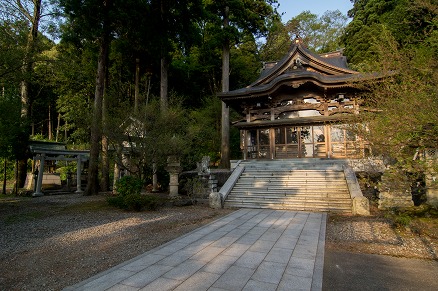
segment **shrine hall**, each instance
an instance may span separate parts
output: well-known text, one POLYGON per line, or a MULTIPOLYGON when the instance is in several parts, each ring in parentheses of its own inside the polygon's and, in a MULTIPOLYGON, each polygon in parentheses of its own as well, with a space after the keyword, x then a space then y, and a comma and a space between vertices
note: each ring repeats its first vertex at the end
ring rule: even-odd
POLYGON ((339 51, 322 54, 316 54, 307 49, 300 39, 295 39, 288 52, 280 61, 264 63, 262 71, 258 79, 247 87, 236 90, 218 94, 219 98, 226 104, 242 114, 242 120, 233 124, 240 130, 243 159, 279 159, 302 158, 360 158, 366 156, 369 152, 369 147, 366 141, 349 129, 353 117, 365 109, 361 108, 364 98, 364 91, 363 86, 357 86, 367 81, 378 81, 379 75, 372 74, 366 75, 348 68, 346 57, 339 51))

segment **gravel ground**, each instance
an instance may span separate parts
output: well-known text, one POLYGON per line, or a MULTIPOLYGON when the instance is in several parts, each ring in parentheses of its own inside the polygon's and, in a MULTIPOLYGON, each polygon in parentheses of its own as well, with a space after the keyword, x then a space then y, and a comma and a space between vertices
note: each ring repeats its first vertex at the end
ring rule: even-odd
POLYGON ((214 210, 204 205, 177 207, 163 207, 159 211, 129 212, 107 207, 104 196, 87 197, 73 194, 67 195, 47 196, 33 199, 27 198, 0 200, 0 290, 58 290, 77 283, 147 251, 194 229, 230 212, 230 209, 214 210))
POLYGON ((437 218, 431 223, 420 225, 416 222, 410 227, 395 227, 390 219, 384 218, 379 213, 375 213, 371 216, 366 217, 343 215, 329 215, 326 233, 326 248, 337 250, 342 250, 360 253, 387 255, 398 257, 413 258, 432 260, 438 260, 438 223, 437 218))
MULTIPOLYGON (((104 195, 88 197, 74 194, 32 198, 12 198, 0 200, 0 290, 58 290, 77 283, 147 251, 192 230, 232 211, 228 209, 214 210, 204 204, 180 207, 163 207, 159 211, 139 212, 126 212, 107 206, 104 195)), ((363 217, 356 217, 345 215, 330 215, 327 227, 326 248, 350 250, 348 251, 381 254, 404 257, 411 257, 437 260, 438 248, 438 235, 420 235, 409 229, 401 231, 392 227, 391 222, 379 216, 363 217)))

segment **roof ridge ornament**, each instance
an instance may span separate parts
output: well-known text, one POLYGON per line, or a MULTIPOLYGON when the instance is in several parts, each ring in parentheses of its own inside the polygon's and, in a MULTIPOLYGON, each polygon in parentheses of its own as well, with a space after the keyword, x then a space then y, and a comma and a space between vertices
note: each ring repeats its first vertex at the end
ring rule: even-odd
POLYGON ((302 39, 298 36, 296 36, 294 40, 294 44, 298 45, 303 43, 302 39))

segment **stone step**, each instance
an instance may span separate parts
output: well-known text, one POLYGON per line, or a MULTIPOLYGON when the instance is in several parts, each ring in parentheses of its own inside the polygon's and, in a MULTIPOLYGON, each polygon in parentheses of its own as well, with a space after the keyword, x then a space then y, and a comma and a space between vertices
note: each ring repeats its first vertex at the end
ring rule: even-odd
POLYGON ((281 172, 265 171, 261 171, 259 172, 245 172, 241 174, 241 177, 290 177, 294 178, 307 177, 313 177, 317 178, 322 177, 335 178, 344 177, 344 173, 326 173, 328 174, 322 173, 307 173, 281 172))
POLYGON ((302 185, 300 184, 309 185, 314 185, 318 187, 324 186, 337 185, 346 185, 346 181, 341 179, 337 180, 325 180, 303 179, 292 180, 283 179, 285 180, 269 179, 248 179, 242 178, 237 182, 242 184, 243 185, 302 185))
POLYGON ((321 181, 327 181, 334 180, 345 179, 345 176, 303 176, 281 175, 262 175, 246 174, 242 174, 239 179, 246 180, 252 180, 250 179, 257 180, 263 179, 270 180, 278 180, 282 181, 287 180, 300 180, 321 181))
POLYGON ((241 185, 236 185, 230 193, 238 192, 249 193, 279 193, 283 194, 292 193, 329 193, 333 194, 342 193, 349 194, 348 189, 344 188, 325 188, 323 189, 307 187, 302 187, 298 188, 294 187, 245 187, 241 185))
POLYGON ((349 191, 336 192, 324 191, 287 191, 283 190, 271 191, 266 191, 255 189, 247 190, 249 189, 233 189, 229 195, 228 198, 237 197, 264 197, 281 198, 290 197, 288 198, 303 197, 307 197, 315 199, 315 198, 319 199, 332 198, 340 198, 351 199, 349 191))
POLYGON ((334 174, 343 173, 343 169, 333 170, 313 169, 295 169, 277 168, 273 167, 268 169, 262 168, 245 168, 245 173, 249 172, 254 173, 272 172, 279 173, 286 173, 305 174, 334 174))
POLYGON ((309 202, 293 203, 276 203, 272 202, 262 203, 246 203, 248 202, 240 203, 230 203, 226 202, 225 207, 230 208, 259 208, 282 209, 286 210, 307 211, 327 211, 334 212, 351 213, 351 205, 338 205, 326 203, 313 203, 309 202))
POLYGON ((255 166, 249 165, 245 165, 245 169, 250 170, 276 170, 280 171, 289 170, 300 170, 305 171, 303 170, 324 171, 339 171, 343 170, 343 166, 339 165, 276 165, 275 164, 271 165, 255 166))
POLYGON ((351 209, 352 203, 343 168, 343 162, 339 162, 318 160, 305 160, 303 161, 289 160, 283 161, 250 161, 241 163, 245 168, 243 172, 224 203, 226 207, 270 208, 275 209, 307 210, 308 211, 325 211, 351 213, 351 209))
POLYGON ((303 197, 277 197, 279 198, 273 197, 253 197, 243 196, 241 197, 229 197, 228 202, 251 203, 264 203, 268 202, 279 203, 290 203, 290 204, 307 202, 311 203, 315 203, 328 204, 326 203, 334 204, 347 205, 351 204, 351 200, 348 198, 335 198, 303 197))
POLYGON ((242 191, 250 191, 254 190, 259 191, 275 191, 279 190, 290 191, 302 191, 304 192, 308 190, 312 192, 328 192, 347 191, 348 193, 348 189, 345 184, 341 185, 323 185, 323 187, 316 185, 310 184, 306 184, 300 183, 302 184, 290 184, 286 185, 276 184, 263 185, 245 184, 237 184, 233 189, 242 191))

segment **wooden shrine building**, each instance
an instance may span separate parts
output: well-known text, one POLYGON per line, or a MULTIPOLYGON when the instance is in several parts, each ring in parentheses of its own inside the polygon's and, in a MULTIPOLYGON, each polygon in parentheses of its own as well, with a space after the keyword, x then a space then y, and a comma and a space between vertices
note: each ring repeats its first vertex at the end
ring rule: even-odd
POLYGON ((354 114, 360 114, 363 92, 354 85, 365 80, 379 79, 378 75, 364 75, 352 70, 348 69, 346 59, 340 51, 318 55, 307 49, 297 38, 284 58, 277 62, 265 63, 260 76, 256 81, 247 87, 232 91, 218 94, 222 101, 243 114, 244 119, 234 124, 241 131, 241 147, 244 159, 277 159, 300 158, 359 158, 367 154, 368 149, 366 141, 352 132, 345 126, 354 114))

